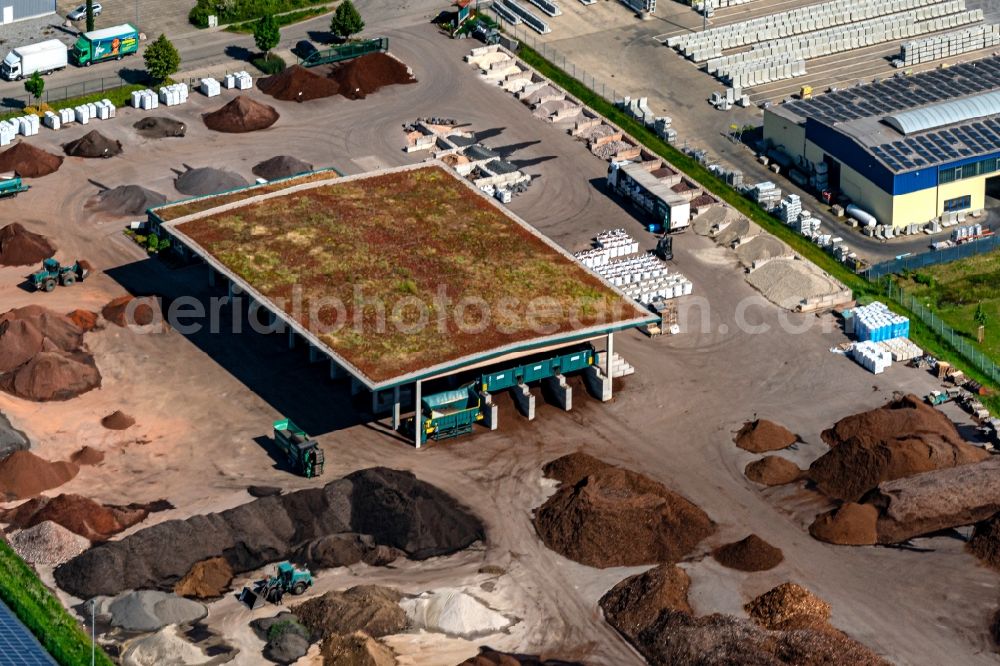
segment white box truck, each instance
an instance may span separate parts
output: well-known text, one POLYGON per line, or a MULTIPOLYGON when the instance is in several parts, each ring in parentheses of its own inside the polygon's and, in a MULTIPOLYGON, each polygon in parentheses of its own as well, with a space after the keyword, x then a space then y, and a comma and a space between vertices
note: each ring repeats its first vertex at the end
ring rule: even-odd
POLYGON ((0 74, 9 81, 18 80, 29 77, 36 72, 46 74, 66 67, 68 60, 68 48, 60 41, 55 39, 24 46, 16 47, 7 54, 0 66, 0 74))

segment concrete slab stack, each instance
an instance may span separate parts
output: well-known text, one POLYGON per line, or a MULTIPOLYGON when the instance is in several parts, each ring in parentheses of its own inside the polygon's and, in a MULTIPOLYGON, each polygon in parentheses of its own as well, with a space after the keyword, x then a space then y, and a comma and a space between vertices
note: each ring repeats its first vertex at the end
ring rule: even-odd
POLYGON ((893 63, 898 67, 906 67, 962 54, 973 51, 1000 45, 1000 25, 988 24, 971 27, 941 35, 937 35, 905 43, 901 46, 900 57, 893 63))

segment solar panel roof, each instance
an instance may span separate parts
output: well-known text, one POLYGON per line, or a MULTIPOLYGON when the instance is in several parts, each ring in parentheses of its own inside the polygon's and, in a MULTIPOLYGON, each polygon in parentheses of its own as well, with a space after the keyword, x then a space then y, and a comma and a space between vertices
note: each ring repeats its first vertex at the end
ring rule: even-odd
POLYGON ((0 602, 0 666, 57 666, 55 660, 47 653, 34 636, 13 614, 7 606, 0 602))

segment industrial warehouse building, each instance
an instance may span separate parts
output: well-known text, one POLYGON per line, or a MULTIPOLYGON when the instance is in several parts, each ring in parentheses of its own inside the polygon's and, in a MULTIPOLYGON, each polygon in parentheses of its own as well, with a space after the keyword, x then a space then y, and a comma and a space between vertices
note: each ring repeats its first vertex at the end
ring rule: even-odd
POLYGON ((19 21, 56 13, 56 0, 0 0, 0 25, 4 25, 19 21))
POLYGON ((331 377, 350 377, 353 393, 370 392, 373 413, 391 413, 393 428, 401 427, 401 409, 411 405, 420 416, 409 434, 418 448, 424 441, 470 432, 474 421, 495 429, 498 413, 490 392, 508 391, 531 419, 535 402, 528 385, 543 382, 570 409, 572 392, 565 375, 581 373, 600 399, 609 400, 618 357, 613 350, 613 333, 650 324, 659 319, 583 266, 562 249, 438 161, 347 177, 328 171, 303 174, 285 180, 161 206, 148 211, 153 232, 170 237, 177 252, 208 264, 210 282, 226 280, 230 295, 246 295, 255 318, 265 313, 288 334, 289 345, 308 344, 310 360, 329 362, 331 377), (439 305, 439 297, 467 306, 439 305))
POLYGON ((879 223, 898 227, 926 223, 948 214, 983 210, 988 190, 1000 172, 1000 57, 993 57, 911 75, 898 75, 884 80, 773 106, 764 111, 764 137, 775 149, 791 157, 791 166, 809 177, 825 170, 830 190, 844 193, 855 205, 874 216, 879 223))

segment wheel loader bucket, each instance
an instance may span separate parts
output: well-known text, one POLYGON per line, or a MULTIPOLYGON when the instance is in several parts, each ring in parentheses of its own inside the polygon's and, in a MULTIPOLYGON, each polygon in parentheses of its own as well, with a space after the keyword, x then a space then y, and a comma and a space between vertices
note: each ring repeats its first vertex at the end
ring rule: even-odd
POLYGON ((264 603, 263 595, 259 594, 250 588, 248 587, 244 587, 239 596, 239 601, 247 606, 252 610, 256 609, 264 603))

